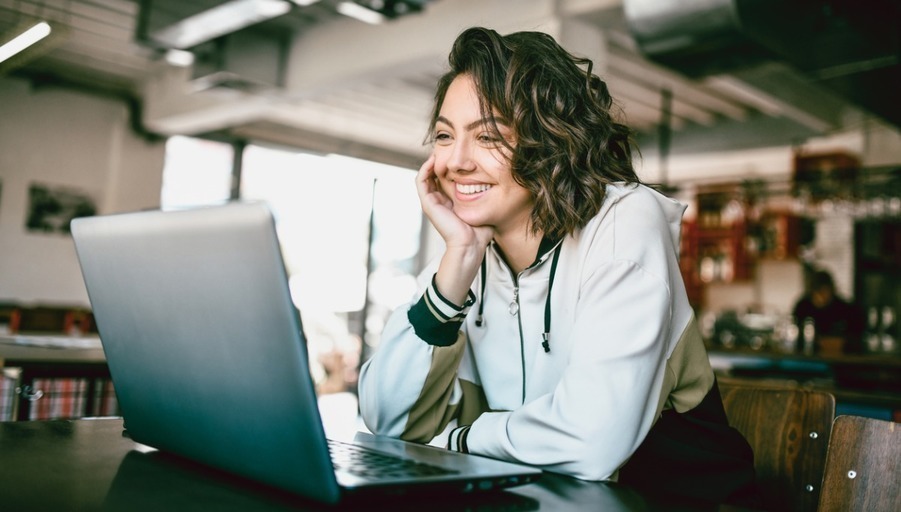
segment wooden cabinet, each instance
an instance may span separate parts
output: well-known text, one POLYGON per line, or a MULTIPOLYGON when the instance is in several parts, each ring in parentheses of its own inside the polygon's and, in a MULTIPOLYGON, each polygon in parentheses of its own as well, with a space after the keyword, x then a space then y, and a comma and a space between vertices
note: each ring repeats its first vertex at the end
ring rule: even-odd
POLYGON ((749 245, 753 246, 751 252, 757 259, 790 259, 797 258, 801 247, 804 229, 804 220, 790 211, 780 210, 765 210, 757 221, 753 223, 749 233, 749 245))
POLYGON ((705 285, 718 282, 726 283, 750 278, 753 272, 752 261, 748 260, 746 211, 738 185, 722 185, 700 189, 695 198, 697 210, 696 218, 683 222, 681 257, 681 269, 691 303, 698 308, 703 300, 703 289, 705 285))
POLYGON ((857 156, 846 152, 830 152, 809 154, 798 152, 794 156, 793 195, 814 202, 831 199, 852 197, 857 190, 857 179, 861 163, 857 156))
POLYGON ((729 283, 753 280, 757 262, 762 259, 777 259, 796 258, 799 252, 803 228, 802 219, 786 209, 767 209, 765 203, 755 192, 755 188, 746 183, 731 183, 699 188, 695 197, 697 214, 683 222, 681 257, 680 265, 690 302, 697 308, 702 306, 704 286, 715 283, 729 283))

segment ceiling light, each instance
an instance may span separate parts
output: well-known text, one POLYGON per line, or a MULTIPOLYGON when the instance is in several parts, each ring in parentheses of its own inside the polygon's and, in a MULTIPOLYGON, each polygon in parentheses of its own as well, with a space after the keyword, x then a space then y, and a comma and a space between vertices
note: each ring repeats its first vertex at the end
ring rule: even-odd
POLYGON ((336 6, 336 10, 342 14, 372 24, 376 24, 395 19, 408 15, 421 12, 426 5, 434 0, 355 0, 353 1, 342 1, 336 6))
POLYGON ((336 8, 338 12, 346 16, 371 24, 379 24, 385 21, 386 17, 378 12, 349 1, 345 1, 338 4, 336 8))
POLYGON ((51 27, 47 22, 41 21, 6 43, 0 46, 0 63, 15 55, 49 35, 51 31, 51 27))
POLYGON ((171 49, 166 51, 164 58, 166 62, 173 66, 186 68, 193 65, 195 58, 194 54, 189 51, 175 49, 171 49))
POLYGON ((151 34, 150 39, 169 48, 186 49, 257 23, 278 17, 291 11, 291 3, 283 0, 233 0, 187 18, 151 34))

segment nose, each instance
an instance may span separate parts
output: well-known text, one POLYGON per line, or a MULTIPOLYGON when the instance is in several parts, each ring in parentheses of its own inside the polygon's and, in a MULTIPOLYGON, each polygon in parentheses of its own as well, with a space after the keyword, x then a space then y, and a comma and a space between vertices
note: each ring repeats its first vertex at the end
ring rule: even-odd
POLYGON ((457 140, 453 145, 446 164, 449 171, 462 172, 469 172, 474 171, 476 167, 473 155, 472 146, 467 140, 457 140))

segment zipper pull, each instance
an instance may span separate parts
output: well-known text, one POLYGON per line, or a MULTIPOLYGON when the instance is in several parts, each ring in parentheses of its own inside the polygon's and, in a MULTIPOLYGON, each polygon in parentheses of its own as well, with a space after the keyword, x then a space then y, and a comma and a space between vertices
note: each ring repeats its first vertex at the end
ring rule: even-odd
POLYGON ((515 316, 519 312, 518 293, 518 286, 514 286, 513 293, 514 293, 512 302, 509 305, 508 310, 511 316, 515 316))

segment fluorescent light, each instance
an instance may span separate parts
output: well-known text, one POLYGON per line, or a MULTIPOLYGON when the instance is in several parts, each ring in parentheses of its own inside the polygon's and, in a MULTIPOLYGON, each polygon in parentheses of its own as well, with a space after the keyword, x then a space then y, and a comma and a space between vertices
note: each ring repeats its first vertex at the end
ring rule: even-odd
POLYGON ((336 10, 340 13, 346 16, 371 24, 379 24, 385 21, 385 17, 381 14, 375 11, 349 1, 338 3, 336 10))
POLYGON ((164 57, 166 62, 173 66, 180 67, 190 67, 194 62, 195 58, 194 54, 185 50, 171 49, 166 52, 164 57))
POLYGON ((233 0, 187 18, 165 28, 154 32, 150 37, 157 42, 172 48, 183 49, 190 48, 199 44, 257 23, 283 15, 291 10, 291 3, 284 0, 233 0))
POLYGON ((51 31, 50 25, 46 22, 41 21, 10 41, 0 47, 0 63, 6 60, 32 45, 49 35, 51 31))
POLYGON ((320 1, 321 0, 291 0, 293 3, 297 5, 302 7, 311 5, 316 3, 320 1))

